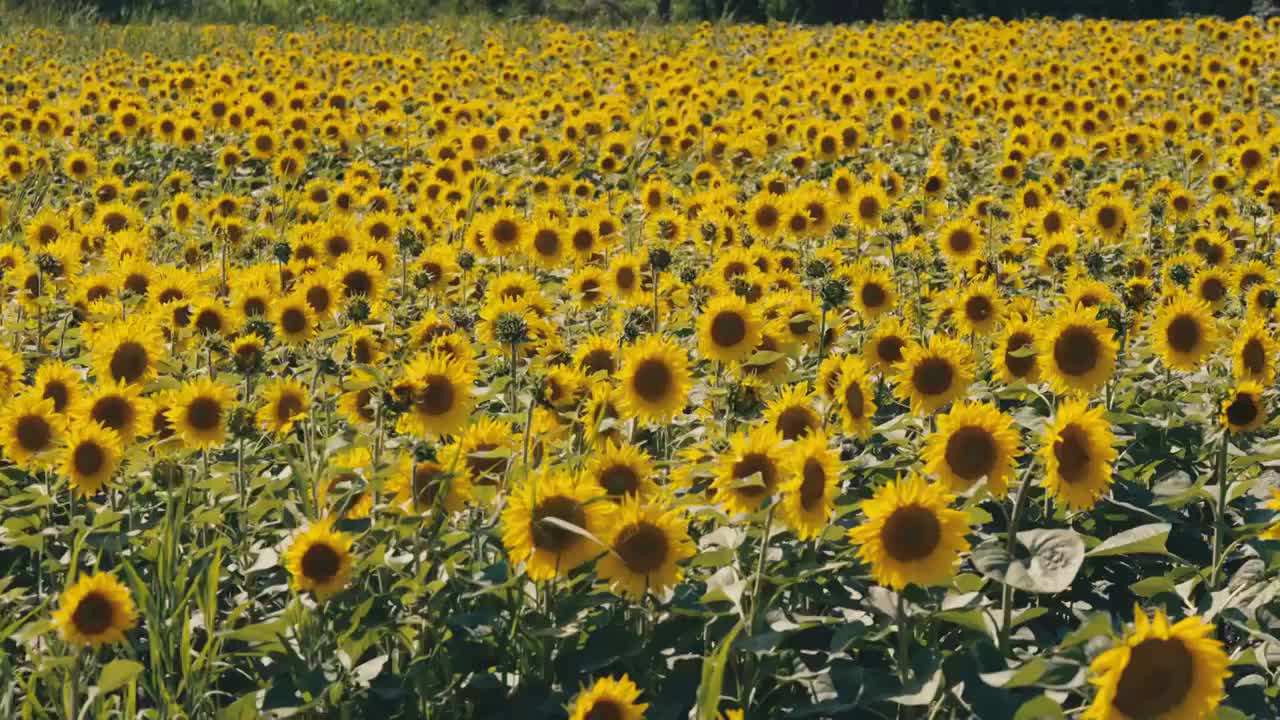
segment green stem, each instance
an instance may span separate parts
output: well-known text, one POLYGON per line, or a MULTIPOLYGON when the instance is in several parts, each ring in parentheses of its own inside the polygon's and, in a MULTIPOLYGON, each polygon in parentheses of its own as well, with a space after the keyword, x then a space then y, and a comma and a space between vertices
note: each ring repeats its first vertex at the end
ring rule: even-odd
MULTIPOLYGON (((1029 493, 1030 481, 1030 472, 1033 464, 1029 463, 1023 473, 1019 487, 1010 516, 1006 542, 1006 550, 1008 557, 1012 559, 1015 548, 1017 533, 1023 510, 1026 504, 1029 493)), ((1008 654, 1012 617, 1012 601, 1013 588, 1005 582, 1002 585, 1002 596, 1001 600, 1002 618, 998 632, 999 646, 1002 653, 1008 654)))
POLYGON ((896 662, 900 681, 904 686, 910 678, 910 652, 911 636, 909 618, 903 593, 899 591, 897 599, 898 626, 897 631, 897 653, 896 662))
POLYGON ((1224 540, 1228 530, 1226 520, 1226 513, 1228 500, 1227 455, 1229 439, 1229 433, 1224 427, 1215 462, 1215 472, 1218 489, 1218 497, 1215 509, 1215 524, 1212 571, 1210 581, 1211 588, 1218 589, 1221 568, 1223 561, 1224 540))

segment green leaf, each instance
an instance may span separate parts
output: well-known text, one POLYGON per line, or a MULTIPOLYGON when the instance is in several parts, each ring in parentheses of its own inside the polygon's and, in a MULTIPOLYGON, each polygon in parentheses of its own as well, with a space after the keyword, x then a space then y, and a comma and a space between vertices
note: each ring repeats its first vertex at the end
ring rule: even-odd
POLYGON ((1012 720, 1065 720, 1066 715, 1059 704, 1046 696, 1041 695, 1021 705, 1012 720))
POLYGON ((1129 589, 1137 595, 1141 597, 1150 597, 1162 593, 1167 592, 1171 593, 1176 592, 1176 587, 1172 579, 1162 576, 1143 579, 1130 585, 1129 589))
POLYGON ((968 610, 946 610, 934 614, 933 618, 947 622, 990 636, 995 638, 994 629, 983 612, 975 609, 968 610))
POLYGON ((1005 670, 985 673, 979 673, 979 677, 987 684, 993 687, 1004 688, 1025 687, 1035 684, 1044 674, 1048 667, 1048 663, 1043 658, 1037 657, 1030 660, 1019 667, 1005 670))
POLYGON ((144 667, 141 663, 135 661, 122 659, 113 661, 104 666, 99 676, 98 684, 99 692, 104 695, 122 687, 136 677, 143 671, 144 667))
POLYGON ((1059 593, 1070 587, 1084 560, 1085 548, 1083 539, 1074 531, 1063 529, 1044 530, 1036 529, 1018 533, 1017 542, 1029 552, 1029 557, 1011 557, 1001 542, 989 541, 974 550, 973 559, 976 566, 986 576, 1020 590, 1038 593, 1059 593))
POLYGON ((1067 649, 1084 643, 1096 637, 1109 633, 1112 629, 1110 617, 1105 613, 1099 613, 1091 616, 1088 621, 1066 636, 1059 645, 1059 649, 1067 649))
POLYGON ((1154 523, 1133 528, 1115 535, 1098 545, 1086 553, 1086 557, 1096 557, 1127 554, 1167 554, 1166 542, 1172 526, 1167 523, 1154 523))
POLYGON ((704 659, 701 682, 697 692, 697 720, 716 720, 717 716, 729 651, 736 637, 744 629, 741 619, 721 641, 713 656, 704 659))

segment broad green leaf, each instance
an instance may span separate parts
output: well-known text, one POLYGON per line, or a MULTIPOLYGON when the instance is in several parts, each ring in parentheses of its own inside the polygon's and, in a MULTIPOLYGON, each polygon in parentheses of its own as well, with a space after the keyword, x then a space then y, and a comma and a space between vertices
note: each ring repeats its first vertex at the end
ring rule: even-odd
POLYGON ((718 712, 725 672, 731 646, 743 627, 741 619, 721 641, 719 646, 713 655, 704 659, 701 682, 697 691, 696 720, 716 720, 718 712))
POLYGON ((973 562, 984 575, 1020 590, 1038 593, 1059 593, 1070 587, 1084 560, 1085 552, 1083 539, 1074 531, 1063 529, 1046 530, 1037 529, 1019 532, 1016 539, 1030 557, 1011 557, 1001 542, 989 541, 973 551, 973 562))
POLYGON ((1041 695, 1021 705, 1012 720, 1063 720, 1067 717, 1061 706, 1047 696, 1041 695))
POLYGON ((99 676, 98 685, 99 692, 104 695, 122 687, 142 672, 144 667, 141 663, 131 660, 119 659, 111 662, 104 666, 99 676))
POLYGON ((1087 557, 1098 557, 1112 555, 1135 554, 1166 554, 1166 542, 1172 526, 1167 523, 1154 523, 1133 528, 1115 535, 1085 553, 1087 557))
POLYGON ((1005 670, 985 673, 979 673, 979 677, 987 684, 996 687, 1004 688, 1023 687, 1035 684, 1044 674, 1048 667, 1048 662, 1042 658, 1036 656, 1019 667, 1005 670))

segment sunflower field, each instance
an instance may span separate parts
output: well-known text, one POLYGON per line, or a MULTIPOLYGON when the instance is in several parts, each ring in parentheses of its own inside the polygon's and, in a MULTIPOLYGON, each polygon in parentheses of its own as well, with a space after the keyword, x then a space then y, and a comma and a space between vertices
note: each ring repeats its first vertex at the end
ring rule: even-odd
POLYGON ((1274 419, 1280 312, 1280 20, 911 22, 835 27, 711 24, 604 29, 534 21, 369 27, 326 21, 293 28, 167 23, 88 28, 6 25, 0 65, 0 716, 16 718, 482 718, 640 720, 808 718, 1174 720, 1280 717, 1280 420, 1274 419))

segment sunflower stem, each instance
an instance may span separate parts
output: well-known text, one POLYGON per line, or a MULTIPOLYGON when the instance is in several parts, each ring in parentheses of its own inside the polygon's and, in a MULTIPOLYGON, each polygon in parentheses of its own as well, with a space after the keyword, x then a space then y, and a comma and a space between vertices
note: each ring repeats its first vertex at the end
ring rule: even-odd
POLYGON ((750 633, 754 635, 760 602, 760 587, 768 553, 768 547, 772 531, 773 519, 777 503, 772 503, 768 509, 763 527, 763 533, 761 541, 759 554, 753 580, 753 586, 747 628, 750 633))
POLYGON ((1218 489, 1218 496, 1215 508, 1215 525, 1213 555, 1210 583, 1211 588, 1218 588, 1223 561, 1224 540, 1227 532, 1226 513, 1228 498, 1227 457, 1229 438, 1229 433, 1224 427, 1219 445, 1215 463, 1215 472, 1218 489))
POLYGON ((904 593, 899 592, 897 598, 897 613, 898 617, 897 640, 897 653, 896 662, 900 682, 905 686, 911 676, 910 657, 911 631, 904 593))
MULTIPOLYGON (((1006 552, 1011 559, 1015 548, 1017 533, 1022 516, 1022 511, 1027 501, 1030 484, 1030 470, 1034 465, 1030 462, 1024 470, 1019 488, 1010 514, 1008 530, 1006 540, 1006 552)), ((1007 582, 1003 582, 1001 597, 1002 617, 998 633, 999 647, 1002 653, 1007 655, 1009 651, 1012 616, 1013 589, 1007 582)))

